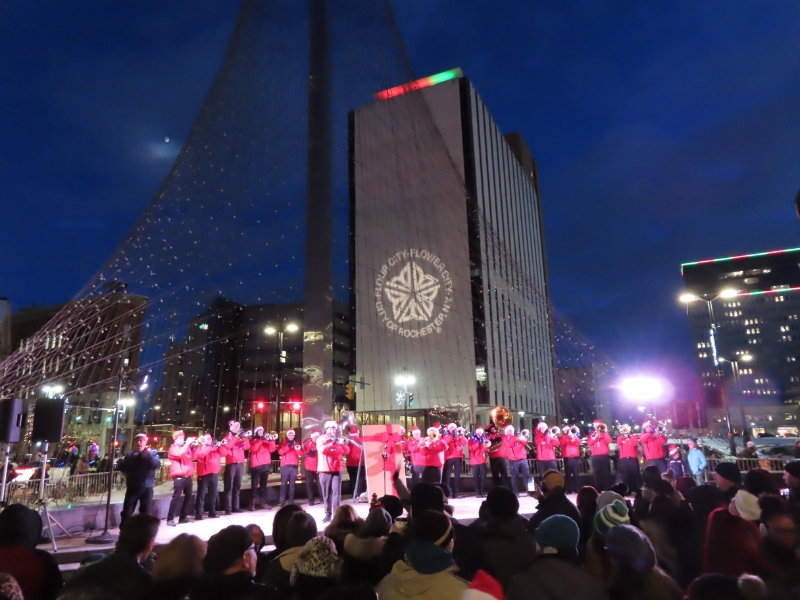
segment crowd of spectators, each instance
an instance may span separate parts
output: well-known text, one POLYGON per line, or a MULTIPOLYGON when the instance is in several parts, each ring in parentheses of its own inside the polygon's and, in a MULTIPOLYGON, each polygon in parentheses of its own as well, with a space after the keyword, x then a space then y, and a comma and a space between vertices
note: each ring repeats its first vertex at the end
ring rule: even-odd
POLYGON ((420 482, 409 493, 396 478, 400 498, 389 495, 374 501, 365 520, 348 505, 341 505, 324 531, 318 531, 316 520, 299 506, 289 503, 276 513, 271 534, 275 549, 266 552, 267 536, 259 525, 225 527, 205 542, 184 532, 154 554, 159 520, 146 514, 133 515, 123 524, 114 552, 79 569, 64 587, 52 556, 35 548, 42 529, 39 513, 19 505, 8 506, 0 515, 0 599, 53 600, 124 600, 131 599, 200 600, 316 599, 451 600, 486 598, 568 600, 776 600, 800 598, 800 556, 796 526, 800 511, 800 461, 787 464, 782 482, 765 470, 752 470, 742 476, 734 463, 720 463, 713 483, 698 485, 691 476, 663 477, 656 468, 644 469, 642 489, 632 492, 622 485, 601 493, 588 486, 579 490, 575 504, 565 494, 564 476, 554 471, 543 474, 537 511, 528 519, 521 515, 518 497, 506 487, 493 487, 482 503, 479 518, 468 525, 460 524, 441 487, 420 482))

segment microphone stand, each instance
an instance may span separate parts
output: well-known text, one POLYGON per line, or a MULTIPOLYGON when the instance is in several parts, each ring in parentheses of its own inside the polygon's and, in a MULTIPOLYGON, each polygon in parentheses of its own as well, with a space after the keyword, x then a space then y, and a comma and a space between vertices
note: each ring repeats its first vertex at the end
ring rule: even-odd
POLYGON ((386 480, 385 476, 386 470, 385 468, 387 459, 388 458, 387 451, 387 445, 384 445, 384 448, 382 453, 383 467, 383 472, 384 494, 385 497, 386 493, 386 480))

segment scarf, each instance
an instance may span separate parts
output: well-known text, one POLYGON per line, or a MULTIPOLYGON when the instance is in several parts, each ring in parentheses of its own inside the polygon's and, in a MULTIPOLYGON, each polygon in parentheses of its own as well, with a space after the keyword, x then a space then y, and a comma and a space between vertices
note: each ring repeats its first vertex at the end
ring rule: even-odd
POLYGON ((406 559, 415 570, 422 574, 433 574, 446 570, 455 564, 452 554, 449 549, 429 542, 411 541, 406 551, 406 559))

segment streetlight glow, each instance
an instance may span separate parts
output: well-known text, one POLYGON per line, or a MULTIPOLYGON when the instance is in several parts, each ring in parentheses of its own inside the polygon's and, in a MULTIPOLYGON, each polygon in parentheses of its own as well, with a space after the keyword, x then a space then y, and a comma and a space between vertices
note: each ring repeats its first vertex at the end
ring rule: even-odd
POLYGON ((278 331, 273 327, 271 326, 267 326, 264 331, 268 335, 273 335, 278 331))
POLYGON ((402 374, 395 377, 395 383, 400 386, 412 385, 416 382, 414 375, 410 374, 402 374))
POLYGON ((290 332, 295 332, 299 330, 299 326, 294 323, 290 323, 286 325, 285 330, 285 331, 290 332))
POLYGON ((730 289, 725 289, 720 292, 719 297, 724 298, 730 298, 735 297, 738 295, 738 291, 733 289, 728 288, 730 289))
POLYGON ((696 301, 700 299, 696 295, 688 293, 685 293, 680 295, 679 300, 682 303, 688 304, 696 301))
POLYGON ((622 381, 619 387, 626 398, 630 400, 639 400, 650 401, 658 399, 664 392, 664 385, 660 380, 652 377, 632 377, 622 381))
POLYGON ((749 362, 755 359, 754 358, 752 355, 746 354, 744 355, 742 355, 739 360, 743 361, 744 362, 749 362))

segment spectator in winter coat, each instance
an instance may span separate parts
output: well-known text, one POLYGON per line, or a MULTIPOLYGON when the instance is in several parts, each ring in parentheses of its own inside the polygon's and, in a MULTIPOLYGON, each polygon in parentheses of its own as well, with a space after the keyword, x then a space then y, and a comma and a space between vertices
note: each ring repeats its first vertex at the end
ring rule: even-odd
POLYGON ((358 534, 352 533, 345 536, 344 545, 342 579, 342 584, 354 584, 362 582, 369 582, 374 588, 387 573, 381 572, 381 560, 383 549, 393 522, 392 516, 380 506, 370 510, 363 526, 358 534))
POLYGON ((182 533, 168 543, 160 552, 153 571, 153 585, 149 593, 152 597, 161 600, 181 600, 186 597, 202 576, 202 569, 203 561, 207 551, 207 543, 196 536, 186 533, 182 533))
POLYGON ((708 574, 700 577, 691 583, 685 596, 685 600, 764 600, 767 596, 767 590, 764 582, 754 575, 744 575, 738 578, 717 574, 708 574))
POLYGON ((311 515, 303 511, 299 511, 292 515, 287 526, 287 548, 267 564, 264 574, 260 581, 265 584, 272 586, 283 592, 290 592, 290 576, 297 557, 308 542, 317 536, 317 529, 316 522, 311 515))
POLYGON ((344 541, 347 536, 352 533, 358 533, 363 526, 364 522, 357 514, 352 505, 346 504, 340 506, 336 511, 331 522, 324 530, 324 535, 330 539, 335 543, 337 551, 337 555, 342 556, 344 551, 344 541))
POLYGON ((543 474, 540 487, 541 491, 537 490, 533 495, 538 501, 537 510, 527 524, 528 533, 534 534, 535 530, 544 519, 556 514, 568 516, 576 522, 580 522, 580 513, 575 505, 565 494, 565 479, 558 471, 550 470, 543 474))
POLYGON ((672 469, 675 475, 676 479, 682 477, 686 474, 685 464, 681 455, 680 447, 674 444, 670 444, 668 449, 669 453, 668 465, 668 469, 672 469))
POLYGON ((607 552, 612 565, 612 571, 608 587, 609 597, 615 600, 682 600, 683 596, 681 589, 673 579, 657 566, 656 554, 650 541, 641 531, 630 525, 623 525, 609 529, 606 542, 607 552))
POLYGON ((324 536, 319 536, 309 541, 301 551, 292 569, 291 580, 292 595, 297 600, 315 600, 337 588, 340 574, 341 562, 333 542, 324 536))
POLYGON ((789 490, 789 509, 795 521, 796 526, 800 527, 800 459, 786 463, 784 468, 783 479, 789 490))
POLYGON ((792 596, 792 591, 800 587, 800 562, 795 552, 798 540, 797 530, 786 503, 782 498, 776 495, 763 494, 759 499, 762 524, 760 528, 762 535, 761 555, 763 564, 769 568, 764 574, 764 579, 770 594, 770 598, 788 598, 792 596))
POLYGON ((598 499, 598 510, 595 516, 592 536, 587 544, 584 568, 592 574, 604 581, 608 581, 611 571, 611 564, 606 549, 606 542, 609 531, 613 528, 622 525, 628 525, 630 521, 628 507, 622 498, 615 494, 617 499, 609 498, 610 502, 606 504, 602 494, 598 499))
POLYGON ((601 581, 583 569, 578 559, 578 547, 580 536, 578 524, 569 517, 562 515, 554 515, 542 521, 534 534, 538 551, 537 555, 525 569, 511 579, 506 592, 506 600, 525 600, 532 597, 534 589, 536 598, 540 600, 607 600, 608 596, 601 581))
POLYGON ((579 555, 582 561, 585 558, 586 546, 592 535, 594 523, 594 519, 597 511, 598 492, 592 486, 584 486, 578 492, 576 500, 577 507, 580 515, 579 525, 580 531, 579 555))
POLYGON ((262 553, 262 550, 266 544, 266 537, 262 528, 256 524, 250 524, 246 526, 252 537, 257 557, 256 581, 261 581, 265 572, 268 562, 266 558, 266 554, 262 553))
POLYGON ((720 462, 715 469, 714 478, 716 486, 724 493, 726 500, 731 501, 741 487, 742 483, 742 477, 737 465, 731 462, 720 462))
POLYGON ((42 533, 42 523, 40 515, 34 510, 20 504, 10 504, 0 514, 0 572, 8 573, 15 579, 22 590, 26 599, 33 600, 50 600, 57 597, 63 583, 58 565, 50 554, 36 548, 42 533))
POLYGON ((453 542, 453 525, 448 516, 441 512, 433 511, 423 511, 415 514, 410 527, 410 542, 406 550, 405 558, 396 562, 391 571, 377 586, 376 591, 380 600, 401 600, 412 599, 427 600, 460 600, 467 587, 467 583, 455 575, 456 567, 452 554, 453 542))
POLYGON ((217 600, 221 598, 228 600, 268 600, 280 598, 278 591, 265 585, 254 582, 253 578, 256 570, 257 559, 251 533, 243 526, 231 525, 214 534, 208 541, 208 548, 203 567, 204 575, 190 595, 190 600, 217 600))
POLYGON ((520 572, 535 556, 536 547, 532 537, 526 533, 525 519, 518 514, 519 502, 515 495, 506 488, 499 487, 490 489, 486 502, 490 518, 482 538, 481 546, 483 557, 482 568, 490 574, 506 587, 513 576, 520 572))
POLYGON ((71 590, 92 590, 97 589, 122 599, 139 600, 148 594, 152 581, 151 575, 142 563, 146 561, 152 552, 159 526, 159 519, 149 515, 138 514, 129 518, 122 527, 114 551, 106 557, 81 568, 69 582, 67 587, 71 590))
POLYGON ((715 510, 710 516, 704 551, 703 573, 718 573, 737 577, 745 573, 762 574, 763 566, 760 557, 760 549, 761 537, 757 523, 760 518, 760 509, 756 498, 744 490, 739 490, 728 507, 715 510))
POLYGON ((296 512, 304 512, 300 506, 293 504, 289 504, 277 511, 273 522, 272 533, 273 542, 275 549, 265 555, 265 560, 269 562, 284 551, 289 548, 287 537, 288 525, 291 518, 296 512))

